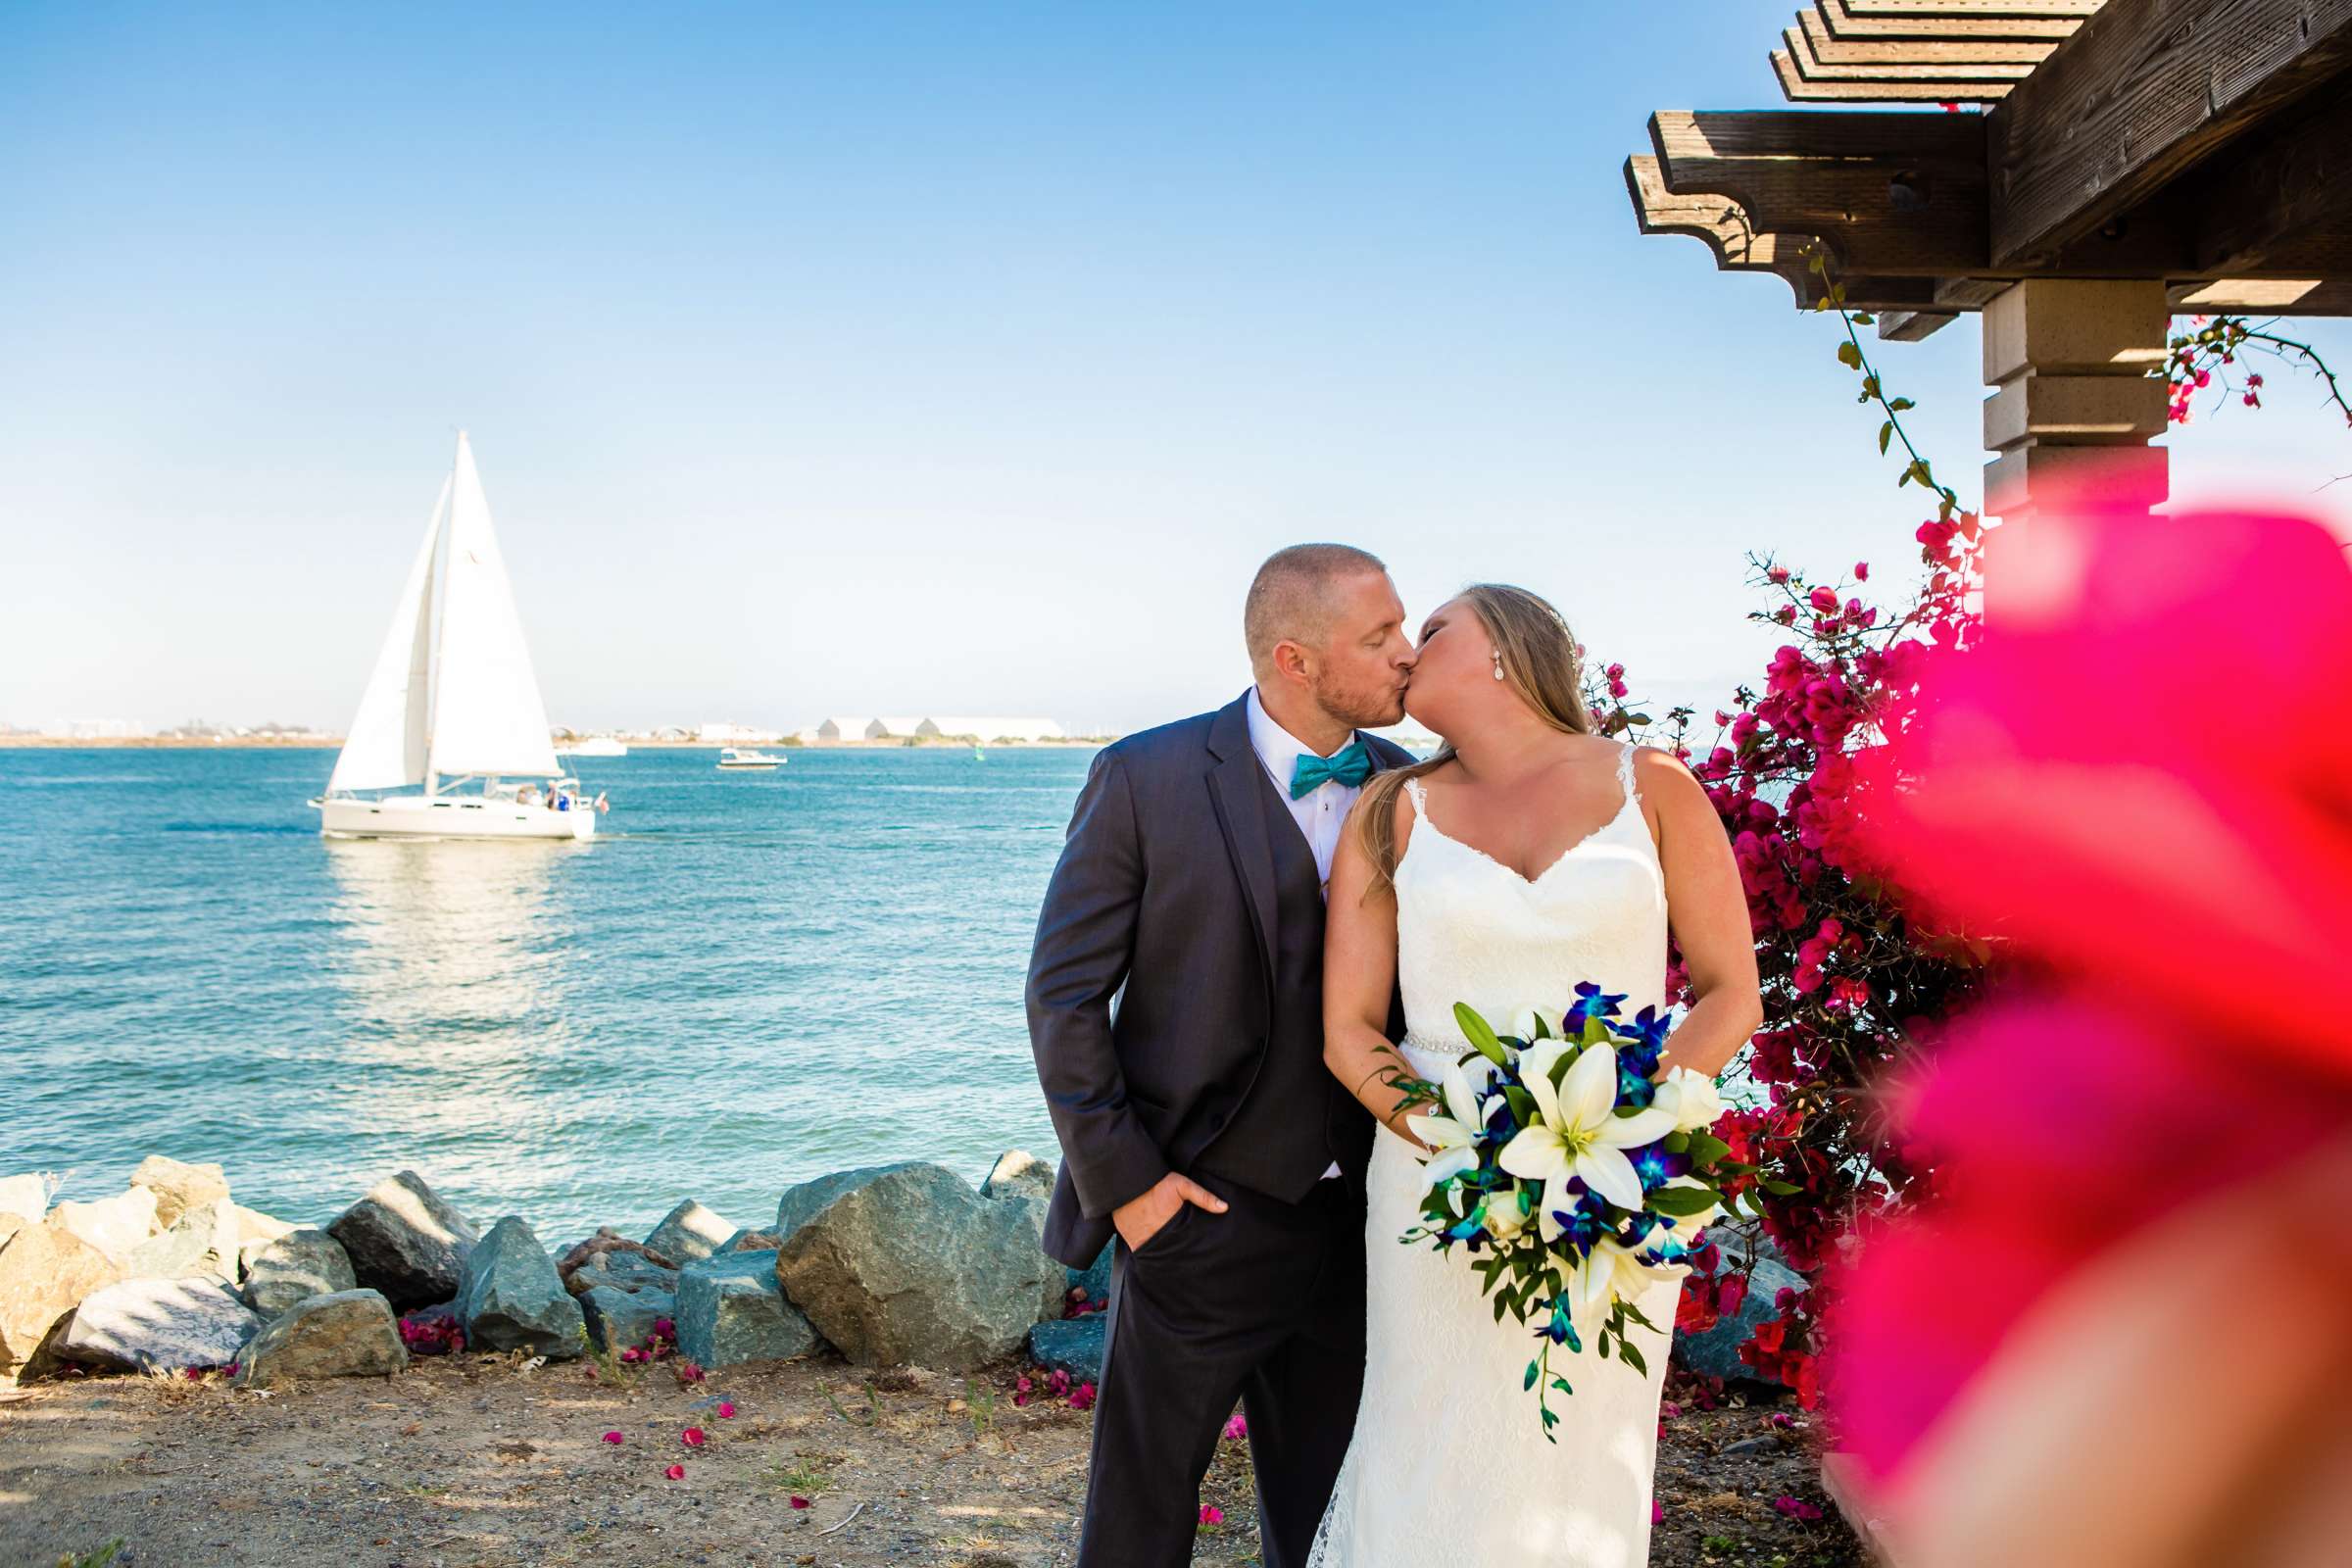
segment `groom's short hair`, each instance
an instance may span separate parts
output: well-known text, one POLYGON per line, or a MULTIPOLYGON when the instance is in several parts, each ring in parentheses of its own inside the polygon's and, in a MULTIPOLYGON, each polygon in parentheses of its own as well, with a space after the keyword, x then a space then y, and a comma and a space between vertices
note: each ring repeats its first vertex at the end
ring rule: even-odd
POLYGON ((1385 563, 1365 550, 1337 543, 1311 543, 1290 546, 1271 555, 1259 567, 1247 596, 1244 615, 1246 644, 1253 666, 1260 664, 1282 639, 1318 646, 1328 637, 1336 589, 1343 582, 1367 572, 1386 572, 1385 563))

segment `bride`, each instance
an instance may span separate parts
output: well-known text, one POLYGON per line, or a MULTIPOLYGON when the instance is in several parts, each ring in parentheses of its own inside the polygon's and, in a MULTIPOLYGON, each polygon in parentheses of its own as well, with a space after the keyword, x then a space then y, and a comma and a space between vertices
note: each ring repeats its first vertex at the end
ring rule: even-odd
POLYGON ((1576 1391, 1553 1404, 1562 1419, 1547 1443, 1521 1374, 1536 1348, 1532 1330, 1508 1316, 1498 1322, 1466 1259, 1397 1240, 1417 1219, 1425 1147, 1399 1112, 1385 1030, 1394 992, 1400 988, 1408 1031, 1399 1051, 1413 1073, 1432 1079, 1469 1048, 1453 1017, 1461 1001, 1500 1026, 1530 1006, 1558 1015, 1582 980, 1626 996, 1623 1017, 1649 1005, 1665 1010, 1668 929, 1679 944, 1696 1001, 1667 1039, 1659 1075, 1678 1065, 1713 1078, 1762 1022, 1757 974, 1741 880, 1722 825, 1697 781, 1668 754, 1599 736, 1581 698, 1574 638, 1553 607, 1523 588, 1477 584, 1428 617, 1407 695, 1407 712, 1446 742, 1428 761, 1376 776, 1359 797, 1331 873, 1324 977, 1326 1064, 1383 1123, 1367 1176, 1368 1360, 1357 1422, 1307 1568, 1365 1568, 1433 1563, 1635 1568, 1647 1562, 1657 1413, 1680 1280, 1663 1274, 1635 1302, 1656 1330, 1629 1329, 1648 1371, 1587 1354, 1552 1356, 1576 1391))

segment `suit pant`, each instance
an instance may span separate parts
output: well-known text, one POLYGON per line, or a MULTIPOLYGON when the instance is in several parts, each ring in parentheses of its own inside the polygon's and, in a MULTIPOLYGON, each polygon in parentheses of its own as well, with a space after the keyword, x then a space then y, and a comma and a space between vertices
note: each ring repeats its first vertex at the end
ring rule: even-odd
POLYGON ((1350 1441, 1365 1375, 1364 1198, 1360 1177, 1323 1179, 1301 1203, 1292 1204, 1198 1169, 1189 1175, 1229 1202, 1222 1215, 1187 1203, 1137 1251, 1115 1241, 1102 1380, 1099 1388, 1079 1568, 1177 1568, 1190 1563, 1199 1515, 1199 1489, 1238 1396, 1244 1406, 1257 1486, 1263 1568, 1300 1568, 1350 1441))

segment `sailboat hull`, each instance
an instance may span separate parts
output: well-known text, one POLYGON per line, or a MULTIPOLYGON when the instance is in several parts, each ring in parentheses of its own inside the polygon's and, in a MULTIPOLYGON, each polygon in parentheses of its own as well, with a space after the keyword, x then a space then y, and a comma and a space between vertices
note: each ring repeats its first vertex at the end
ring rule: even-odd
POLYGON ((510 840, 588 840, 594 837, 597 813, 586 806, 566 810, 474 796, 390 796, 379 800, 327 798, 316 803, 321 813, 321 833, 334 838, 510 840))

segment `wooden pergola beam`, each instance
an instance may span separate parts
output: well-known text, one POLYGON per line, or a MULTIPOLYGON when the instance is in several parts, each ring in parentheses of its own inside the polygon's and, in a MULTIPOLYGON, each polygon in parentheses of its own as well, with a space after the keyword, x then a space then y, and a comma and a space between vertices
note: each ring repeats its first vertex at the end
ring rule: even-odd
POLYGON ((1923 103, 1955 102, 1991 103, 2005 96, 2013 84, 2008 82, 1957 84, 1939 80, 1865 81, 1816 78, 1805 75, 1788 49, 1770 50, 1770 61, 1786 98, 1793 102, 1923 103))
MULTIPOLYGON (((1804 253, 1814 237, 1763 231, 1736 201, 1715 193, 1677 194, 1668 188, 1657 159, 1637 155, 1626 160, 1624 173, 1641 231, 1645 234, 1681 234, 1698 239, 1711 250, 1720 270, 1773 273, 1788 284, 1797 307, 1810 308, 1821 294, 1820 280, 1813 275, 1804 253)), ((1841 275, 1851 309, 1874 311, 1927 311, 1935 305, 1932 279, 1841 275)))
POLYGON ((1843 0, 1817 0, 1816 8, 1831 34, 1838 39, 2018 40, 2062 41, 2080 26, 2083 17, 1943 15, 1913 13, 1896 16, 1868 15, 1843 0))
MULTIPOLYGON (((2352 231, 2352 79, 2282 117, 2256 140, 2211 159, 2166 198, 2172 210, 2193 234, 2192 263, 2199 273, 2268 269, 2288 251, 2302 252, 2303 267, 2328 252, 2323 236, 2352 231)), ((2338 271, 2352 270, 2352 245, 2334 253, 2338 271)))
POLYGON ((1841 60, 1833 62, 1817 52, 1811 31, 1800 25, 1784 29, 1783 41, 1801 78, 1810 81, 1859 80, 1883 83, 1938 82, 1964 87, 2019 81, 2034 70, 2035 62, 1953 58, 1936 59, 1920 58, 1892 46, 1879 46, 1871 52, 1890 57, 1877 61, 1841 60))
POLYGON ((2033 268, 2142 203, 2219 147, 2352 70, 2352 0, 2112 0, 1987 115, 1991 259, 2000 268, 2033 268))
POLYGON ((1840 274, 1933 277, 1984 269, 1983 117, 1886 112, 1829 115, 1799 111, 1722 113, 1662 111, 1649 118, 1650 138, 1665 189, 1677 195, 1710 194, 1731 199, 1759 231, 1820 237, 1840 274))
POLYGON ((1929 66, 1996 63, 2030 66, 2037 64, 2056 47, 2056 40, 2025 40, 2002 37, 1975 37, 1960 39, 1927 39, 1904 37, 1839 37, 1832 31, 1822 4, 1798 13, 1797 24, 1812 58, 1824 66, 1879 65, 1904 64, 1929 66))

